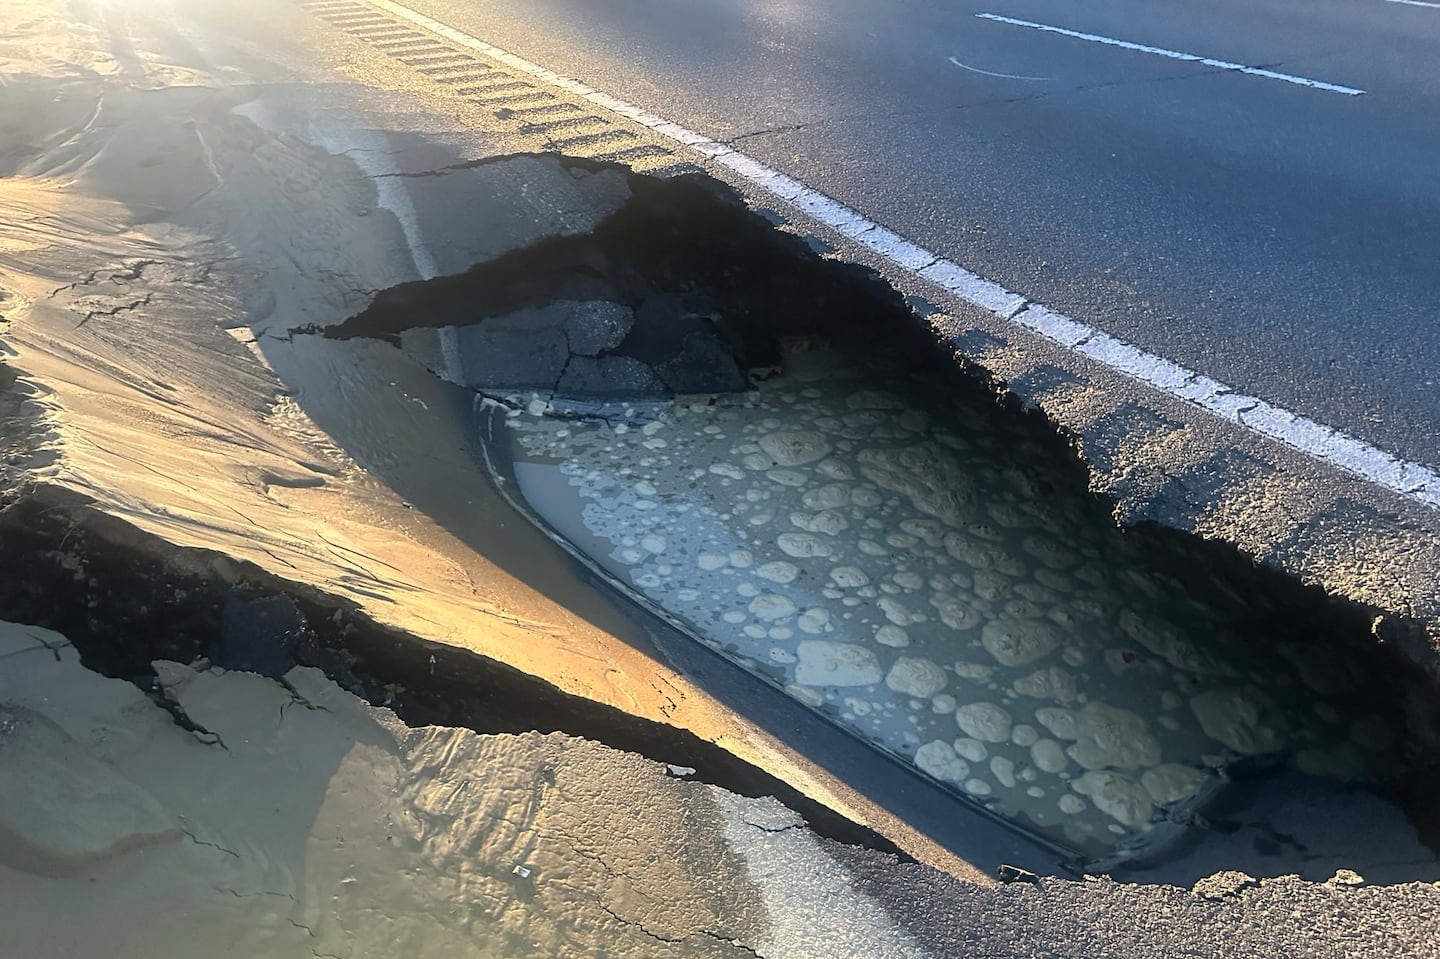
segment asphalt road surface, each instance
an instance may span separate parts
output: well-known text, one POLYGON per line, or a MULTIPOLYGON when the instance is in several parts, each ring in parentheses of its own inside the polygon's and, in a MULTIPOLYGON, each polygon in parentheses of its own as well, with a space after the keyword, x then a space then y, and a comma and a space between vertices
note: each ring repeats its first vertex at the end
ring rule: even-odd
POLYGON ((1158 355, 1431 468, 1440 467, 1440 30, 1440 4, 1403 0, 1116 0, 1079 4, 1050 0, 469 0, 461 4, 422 0, 409 4, 467 32, 745 151, 978 274, 1158 355))

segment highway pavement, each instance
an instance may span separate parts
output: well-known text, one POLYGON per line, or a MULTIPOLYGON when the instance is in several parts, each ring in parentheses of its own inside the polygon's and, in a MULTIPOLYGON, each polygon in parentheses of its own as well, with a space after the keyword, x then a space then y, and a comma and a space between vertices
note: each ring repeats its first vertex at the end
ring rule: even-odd
POLYGON ((983 277, 1148 351, 1433 470, 1440 464, 1440 5, 1392 0, 1250 0, 1061 2, 1057 0, 469 0, 457 3, 420 0, 407 6, 743 151, 983 277))

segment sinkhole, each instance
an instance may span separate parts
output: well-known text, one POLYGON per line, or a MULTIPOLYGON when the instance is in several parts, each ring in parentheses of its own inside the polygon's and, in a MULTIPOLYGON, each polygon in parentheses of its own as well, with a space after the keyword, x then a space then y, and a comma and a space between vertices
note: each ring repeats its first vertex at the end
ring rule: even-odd
POLYGON ((327 337, 380 337, 475 396, 476 426, 493 479, 515 508, 624 595, 722 657, 969 804, 1090 865, 1156 855, 1192 831, 1237 779, 1283 773, 1340 784, 1397 782, 1434 763, 1437 725, 1432 688, 1371 635, 1372 614, 1308 589, 1221 546, 1161 528, 1119 529, 1106 502, 1090 493, 1077 454, 1038 414, 1021 409, 953 356, 898 294, 873 273, 829 260, 753 212, 724 187, 700 175, 657 181, 594 163, 567 161, 574 176, 625 176, 630 198, 589 232, 548 238, 455 275, 392 288, 327 337))

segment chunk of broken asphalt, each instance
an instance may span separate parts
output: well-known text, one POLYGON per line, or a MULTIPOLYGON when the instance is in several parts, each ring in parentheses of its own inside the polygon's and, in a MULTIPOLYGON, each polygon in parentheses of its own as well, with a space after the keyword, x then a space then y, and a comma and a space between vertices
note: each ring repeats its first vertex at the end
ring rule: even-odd
POLYGON ((1001 883, 1028 883, 1037 886, 1041 886, 1041 879, 1037 874, 1013 865, 1001 864, 997 870, 997 877, 1001 883))
POLYGON ((1191 893, 1196 897, 1209 900, 1218 900, 1237 895, 1245 889, 1260 887, 1259 881, 1246 873, 1234 870, 1226 870, 1201 879, 1192 886, 1191 893))
POLYGON ((648 366, 631 357, 611 355, 598 358, 578 355, 572 357, 556 386, 558 392, 569 395, 604 394, 657 394, 665 391, 665 385, 648 366))
POLYGON ((619 346, 629 333, 635 322, 635 313, 623 304, 601 300, 574 302, 564 322, 564 328, 571 353, 579 356, 596 357, 619 346))

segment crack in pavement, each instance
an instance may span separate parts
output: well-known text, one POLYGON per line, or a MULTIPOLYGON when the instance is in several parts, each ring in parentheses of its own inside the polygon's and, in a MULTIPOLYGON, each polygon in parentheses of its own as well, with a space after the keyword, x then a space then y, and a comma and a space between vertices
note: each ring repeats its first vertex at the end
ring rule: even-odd
POLYGON ((332 712, 329 708, 315 703, 299 692, 285 676, 269 677, 288 692, 291 698, 288 702, 282 703, 279 709, 280 717, 282 722, 289 707, 299 705, 309 711, 332 712))
POLYGON ((152 673, 153 679, 149 697, 158 706, 170 715, 176 726, 191 733, 198 742, 207 745, 217 745, 226 752, 231 751, 220 735, 196 722, 188 715, 184 708, 167 687, 160 685, 159 678, 152 673))
POLYGON ((768 834, 778 834, 788 832, 798 828, 804 828, 806 823, 799 821, 790 823, 786 825, 774 828, 758 823, 746 818, 742 818, 742 822, 746 825, 768 834))
POLYGON ((178 817, 181 824, 181 831, 195 844, 216 849, 237 859, 242 859, 239 853, 217 843, 207 841, 200 839, 190 827, 188 821, 182 816, 178 817))
POLYGON ((293 894, 263 890, 253 892, 243 893, 227 887, 223 890, 229 893, 236 898, 243 899, 263 897, 270 897, 287 898, 293 902, 297 901, 293 894))
POLYGON ((503 154, 496 156, 489 156, 461 161, 443 166, 419 171, 400 171, 372 174, 371 179, 399 178, 404 179, 417 179, 446 176, 452 173, 470 170, 496 163, 514 159, 528 154, 503 154))
POLYGON ((291 925, 304 931, 312 938, 319 938, 313 930, 309 926, 299 922, 290 917, 286 917, 286 919, 291 925))
MULTIPOLYGON (((25 633, 53 655, 55 662, 62 662, 61 649, 73 648, 73 644, 68 641, 58 644, 52 644, 43 637, 27 629, 25 633)), ((7 656, 20 655, 34 651, 34 648, 18 650, 0 657, 1 660, 7 656)))
POLYGON ((793 132, 800 132, 811 124, 804 122, 792 124, 783 124, 742 133, 723 139, 718 139, 714 142, 732 146, 744 140, 778 133, 793 132))
POLYGON ((678 945, 686 943, 697 937, 702 937, 740 950, 749 955, 757 957, 761 955, 757 949, 739 941, 708 930, 701 929, 680 937, 669 937, 651 930, 641 921, 627 918, 619 914, 606 903, 597 901, 598 907, 609 916, 624 925, 637 929, 651 939, 669 945, 678 945))

